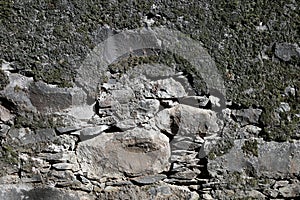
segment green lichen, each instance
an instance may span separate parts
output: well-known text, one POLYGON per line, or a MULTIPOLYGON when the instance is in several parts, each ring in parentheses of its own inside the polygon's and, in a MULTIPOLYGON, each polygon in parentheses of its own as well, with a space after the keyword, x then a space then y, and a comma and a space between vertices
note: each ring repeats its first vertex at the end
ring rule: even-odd
MULTIPOLYGON (((4 72, 4 71, 0 69, 0 90, 2 90, 7 86, 5 85, 9 84, 9 80, 7 76, 4 72)), ((0 64, 1 66, 1 62, 0 64)))
POLYGON ((234 142, 232 138, 229 138, 221 140, 215 145, 214 144, 214 148, 208 153, 208 159, 212 160, 219 156, 221 156, 229 152, 234 145, 234 142))
MULTIPOLYGON (((298 92, 300 88, 299 77, 299 57, 293 58, 287 62, 277 59, 274 50, 276 43, 299 43, 300 39, 299 29, 300 23, 299 2, 290 0, 266 1, 236 0, 228 2, 221 0, 203 2, 199 1, 163 1, 155 4, 158 8, 152 9, 153 1, 113 1, 87 0, 83 2, 78 0, 66 1, 49 0, 37 4, 32 1, 9 0, 0 2, 1 12, 0 24, 1 28, 1 59, 11 62, 13 67, 21 73, 27 70, 32 70, 35 80, 41 80, 64 87, 71 86, 75 75, 76 67, 82 63, 86 56, 95 46, 103 41, 109 34, 102 30, 104 24, 109 25, 111 30, 117 32, 127 29, 134 29, 144 26, 141 17, 148 16, 155 21, 154 26, 163 26, 167 28, 179 30, 195 39, 200 41, 214 59, 217 66, 225 81, 227 98, 246 107, 254 105, 264 108, 261 124, 263 129, 261 136, 267 140, 284 141, 297 138, 298 122, 294 117, 294 113, 282 117, 279 123, 274 116, 274 111, 281 101, 278 95, 289 85, 294 86, 298 92), (260 25, 268 27, 266 31, 256 30, 260 25), (244 93, 251 87, 254 91, 250 94, 244 93), (58 62, 62 60, 66 60, 63 66, 58 62), (261 58, 264 53, 269 58, 261 58)), ((299 95, 289 103, 293 111, 299 109, 299 95)), ((199 88, 203 89, 204 87, 200 80, 199 88)))
POLYGON ((17 164, 18 162, 18 154, 15 149, 11 146, 7 145, 3 145, 1 148, 2 152, 1 150, 2 157, 1 155, 0 161, 4 162, 8 164, 17 164))
POLYGON ((257 140, 253 139, 255 140, 246 140, 243 146, 242 145, 242 149, 245 154, 254 156, 258 157, 258 144, 257 140))
POLYGON ((171 52, 165 51, 157 51, 155 54, 142 56, 129 55, 127 58, 119 60, 119 61, 108 66, 108 69, 113 73, 119 73, 120 75, 124 74, 128 70, 143 64, 151 64, 158 63, 163 64, 173 69, 175 65, 175 70, 178 71, 183 72, 188 79, 195 92, 199 94, 207 94, 207 88, 205 83, 202 78, 200 73, 196 70, 195 66, 193 66, 186 60, 180 56, 171 52))
POLYGON ((52 114, 47 115, 35 113, 28 112, 26 113, 20 114, 16 116, 14 123, 15 128, 18 128, 27 127, 34 130, 45 128, 55 128, 63 125, 61 120, 59 120, 59 116, 52 114))

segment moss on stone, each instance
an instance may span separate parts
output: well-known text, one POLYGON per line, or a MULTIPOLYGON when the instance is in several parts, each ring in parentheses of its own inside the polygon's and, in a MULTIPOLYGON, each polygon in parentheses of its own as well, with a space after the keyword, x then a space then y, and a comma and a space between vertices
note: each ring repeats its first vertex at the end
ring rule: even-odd
POLYGON ((157 50, 154 55, 153 53, 150 55, 141 56, 129 55, 128 58, 122 59, 117 62, 112 64, 107 67, 113 73, 120 73, 120 75, 133 68, 143 64, 151 64, 158 63, 163 64, 171 68, 175 68, 175 70, 179 72, 183 72, 188 79, 195 92, 199 94, 207 94, 207 87, 201 76, 194 66, 193 66, 186 60, 180 56, 171 52, 157 50))
POLYGON ((216 145, 214 145, 214 147, 208 154, 208 159, 212 160, 216 158, 217 156, 221 156, 229 152, 234 145, 234 142, 232 138, 229 138, 225 139, 218 141, 216 145))
MULTIPOLYGON (((299 35, 300 18, 298 10, 299 2, 290 0, 266 1, 237 0, 228 2, 220 0, 207 2, 199 1, 164 1, 159 3, 151 1, 97 1, 88 0, 83 2, 78 0, 66 1, 51 0, 39 3, 33 1, 9 0, 0 2, 1 10, 1 18, 0 23, 1 31, 0 36, 3 40, 0 47, 1 51, 1 58, 12 63, 14 68, 20 72, 31 69, 36 80, 41 80, 64 87, 72 85, 76 66, 80 65, 92 48, 105 39, 108 35, 102 28, 104 24, 109 25, 113 31, 138 28, 144 26, 142 18, 149 15, 155 22, 154 26, 163 26, 167 28, 179 30, 195 39, 200 40, 214 59, 219 70, 224 78, 227 90, 227 98, 245 106, 255 105, 265 108, 261 122, 263 129, 263 137, 267 140, 288 140, 295 137, 297 129, 297 121, 283 117, 279 125, 273 116, 274 110, 280 101, 277 95, 286 87, 292 84, 299 92, 300 86, 298 74, 299 70, 299 58, 293 58, 287 62, 277 59, 274 53, 274 43, 299 43, 299 35), (265 26, 268 30, 262 31, 256 29, 261 26, 265 26), (66 60, 64 65, 58 64, 61 59, 66 60), (244 92, 250 88, 254 89, 252 93, 244 92), (157 8, 152 9, 153 2, 157 8), (285 138, 283 132, 288 132, 285 138), (263 53, 268 57, 262 58, 263 53)), ((293 110, 298 109, 299 95, 291 103, 293 110)), ((204 88, 200 80, 200 88, 204 88)))
POLYGON ((63 125, 61 120, 59 120, 55 119, 60 117, 58 115, 52 114, 47 115, 39 113, 29 113, 31 112, 27 113, 20 114, 17 116, 16 117, 14 123, 15 128, 18 128, 27 127, 34 130, 45 128, 55 128, 63 125))
POLYGON ((9 80, 7 76, 4 72, 4 71, 0 69, 0 90, 2 90, 7 86, 5 85, 9 84, 9 80))
POLYGON ((1 149, 2 149, 1 153, 2 155, 0 159, 0 161, 4 162, 8 164, 17 164, 18 162, 18 154, 15 149, 15 148, 12 147, 8 145, 3 145, 1 149))
POLYGON ((257 158, 258 154, 258 144, 257 140, 253 139, 254 140, 246 140, 243 146, 242 147, 243 152, 248 155, 256 156, 257 158))

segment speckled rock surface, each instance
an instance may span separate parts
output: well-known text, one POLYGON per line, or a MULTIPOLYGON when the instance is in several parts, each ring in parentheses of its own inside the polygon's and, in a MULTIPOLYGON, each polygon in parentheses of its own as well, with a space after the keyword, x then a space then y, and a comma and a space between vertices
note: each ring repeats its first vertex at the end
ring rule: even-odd
POLYGON ((35 199, 191 199, 299 199, 300 163, 299 147, 300 131, 300 83, 299 2, 293 0, 263 1, 209 1, 205 0, 189 1, 153 1, 47 0, 43 1, 29 0, 0 0, 0 200, 11 200, 24 198, 35 199))

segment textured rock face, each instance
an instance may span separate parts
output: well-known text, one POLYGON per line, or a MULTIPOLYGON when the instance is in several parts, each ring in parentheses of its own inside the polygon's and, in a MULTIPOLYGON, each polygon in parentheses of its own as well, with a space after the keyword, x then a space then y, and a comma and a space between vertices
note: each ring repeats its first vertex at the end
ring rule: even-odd
POLYGON ((141 1, 49 0, 45 1, 23 0, 2 0, 0 4, 0 148, 0 200, 31 199, 85 200, 104 199, 265 199, 300 199, 300 147, 299 44, 299 2, 283 0, 273 1, 185 1, 181 0, 167 1, 141 1))
POLYGON ((212 174, 216 174, 218 170, 219 171, 229 171, 233 172, 235 171, 240 172, 250 170, 253 176, 275 178, 279 177, 284 178, 299 176, 299 151, 300 146, 299 142, 291 143, 285 142, 287 143, 265 142, 262 140, 253 140, 235 140, 233 148, 226 155, 222 156, 210 161, 208 165, 208 169, 212 174))
POLYGON ((208 110, 193 107, 187 105, 182 104, 174 106, 173 108, 163 110, 158 113, 156 119, 155 117, 156 124, 161 131, 165 131, 172 135, 189 136, 192 138, 198 136, 196 135, 208 136, 218 132, 219 128, 217 122, 219 121, 217 117, 215 112, 208 110))
POLYGON ((149 130, 138 128, 136 128, 131 130, 120 133, 121 132, 113 133, 104 133, 92 139, 80 143, 77 149, 77 156, 83 172, 87 174, 88 177, 98 179, 102 177, 118 177, 124 173, 133 176, 152 174, 160 173, 168 170, 169 166, 170 151, 169 140, 166 136, 153 130, 149 130))
POLYGON ((28 184, 21 184, 17 185, 12 185, 0 186, 1 190, 0 191, 0 199, 7 200, 26 199, 37 200, 41 199, 46 200, 50 200, 54 199, 61 200, 74 200, 89 199, 91 198, 87 195, 83 195, 77 192, 71 192, 63 190, 59 190, 55 188, 51 187, 46 187, 34 188, 32 185, 28 184))

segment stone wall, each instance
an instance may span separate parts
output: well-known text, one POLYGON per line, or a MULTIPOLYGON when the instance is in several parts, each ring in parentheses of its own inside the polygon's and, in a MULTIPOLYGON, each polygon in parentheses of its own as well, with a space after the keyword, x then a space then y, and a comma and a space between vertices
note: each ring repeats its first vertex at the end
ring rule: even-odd
POLYGON ((0 27, 1 42, 0 94, 0 199, 6 200, 25 199, 224 199, 296 199, 300 197, 300 131, 299 63, 300 59, 299 36, 299 4, 295 1, 206 1, 80 1, 48 0, 42 1, 28 0, 0 1, 1 12, 0 27))

